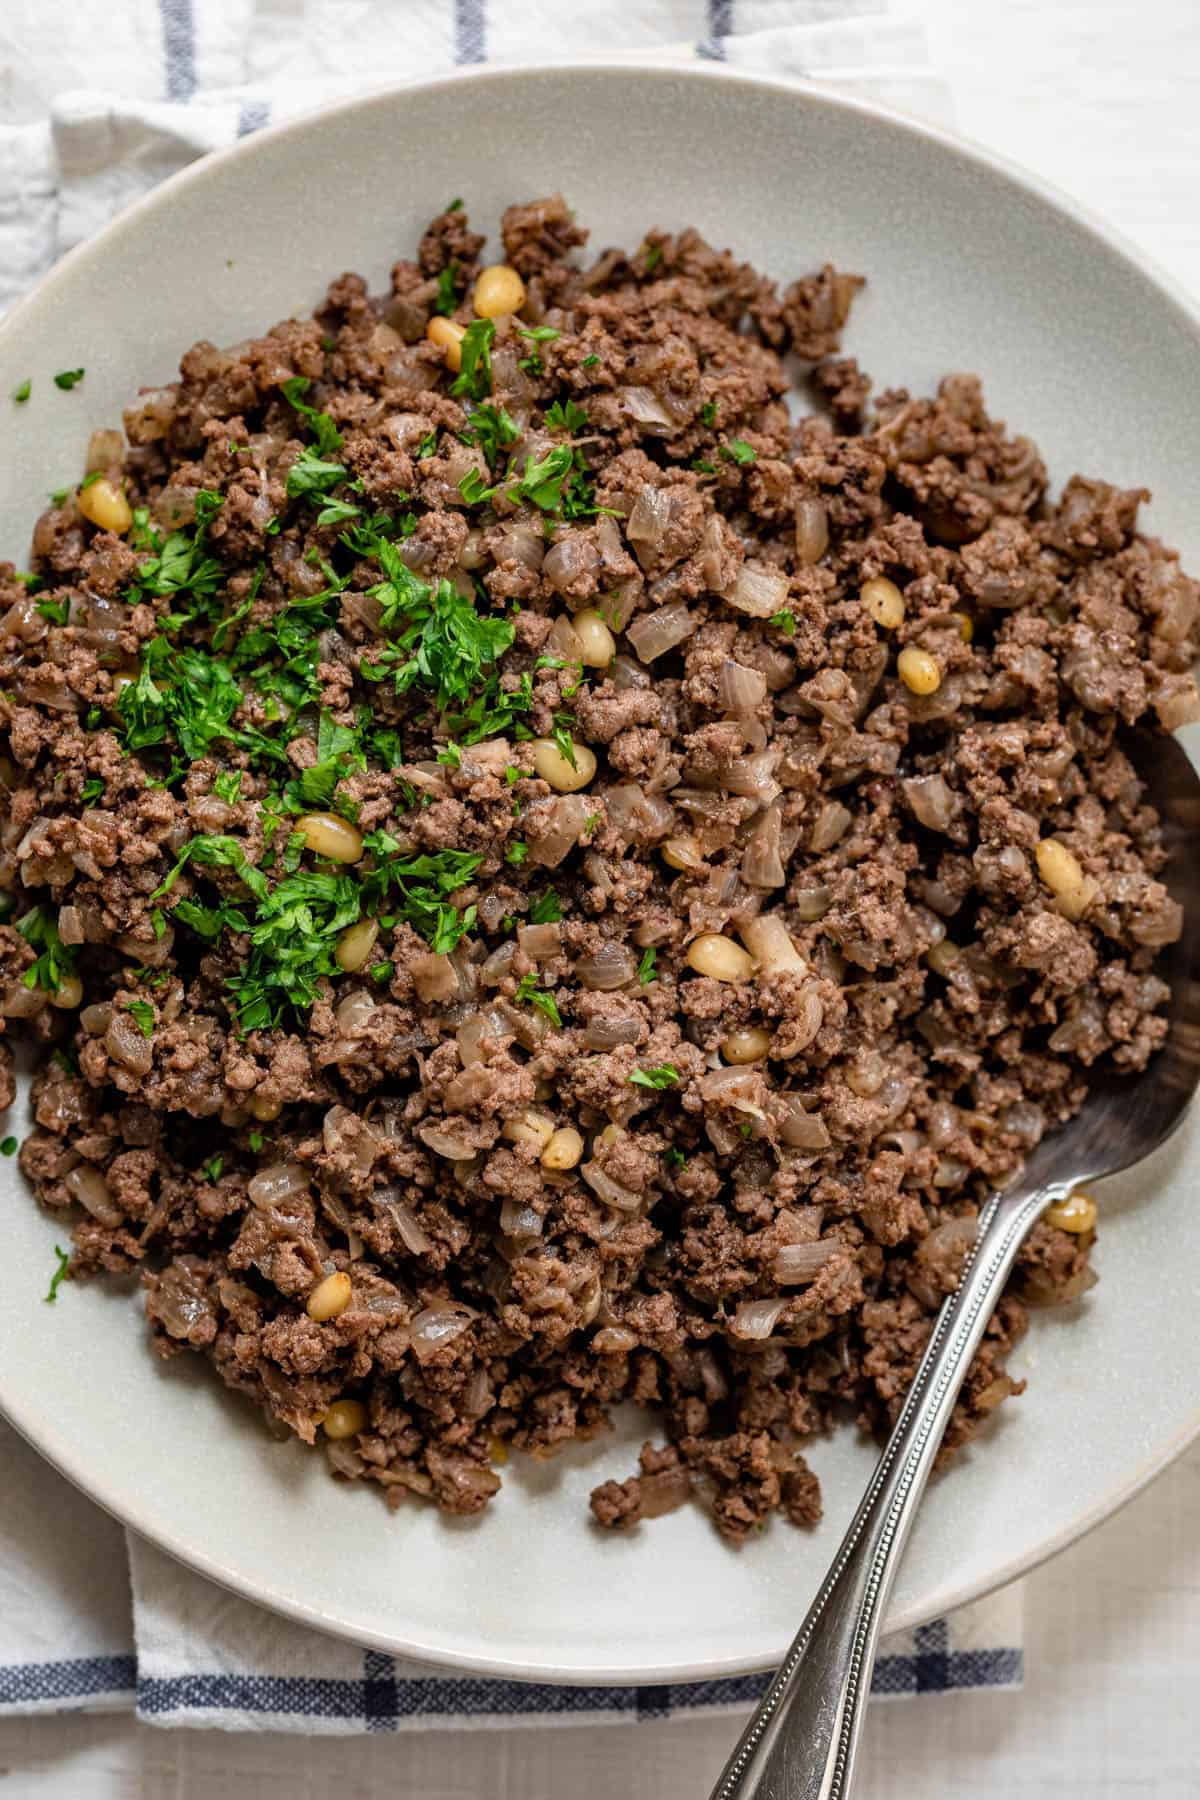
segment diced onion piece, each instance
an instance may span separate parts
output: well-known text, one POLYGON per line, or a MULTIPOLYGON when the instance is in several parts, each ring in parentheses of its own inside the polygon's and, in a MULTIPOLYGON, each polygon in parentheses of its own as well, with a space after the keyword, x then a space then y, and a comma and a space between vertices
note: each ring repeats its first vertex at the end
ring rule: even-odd
POLYGON ((766 697, 767 687, 765 675, 758 669, 749 668, 731 659, 727 659, 722 666, 718 679, 718 697, 725 711, 738 716, 747 716, 753 714, 766 697))
POLYGON ((785 1298, 741 1301, 738 1305, 730 1325, 730 1330, 734 1336, 747 1341, 760 1341, 769 1338, 789 1302, 785 1298))
POLYGON ((639 616, 627 628, 626 635, 642 663, 651 663, 693 634, 698 626, 698 621, 684 602, 672 602, 653 611, 639 616))
POLYGON ((837 1255, 840 1247, 836 1240, 827 1239, 816 1242, 782 1245, 775 1255, 772 1267, 773 1278, 781 1285, 796 1285, 812 1282, 829 1261, 837 1255))
POLYGON ((806 970, 807 964, 793 942, 782 918, 775 912, 748 920, 739 929, 739 933, 750 955, 758 965, 760 975, 780 973, 786 971, 801 973, 806 970))
POLYGON ((633 1213, 641 1209, 641 1197, 611 1178, 597 1162, 592 1161, 582 1165, 580 1172, 584 1180, 601 1201, 616 1210, 633 1213))
POLYGON ((727 602, 737 610, 755 618, 765 619, 786 608, 789 588, 789 578, 785 572, 760 564, 746 562, 741 566, 727 602))
POLYGON ((477 1315, 473 1309, 460 1303, 452 1303, 428 1308, 418 1313, 411 1322, 410 1329, 411 1348, 419 1363, 426 1363, 445 1345, 452 1342, 466 1330, 477 1315))
POLYGON ((251 1203, 258 1208, 266 1208, 277 1205, 296 1195, 307 1194, 310 1187, 309 1173, 297 1162, 273 1164, 258 1171, 248 1182, 247 1191, 251 1203))

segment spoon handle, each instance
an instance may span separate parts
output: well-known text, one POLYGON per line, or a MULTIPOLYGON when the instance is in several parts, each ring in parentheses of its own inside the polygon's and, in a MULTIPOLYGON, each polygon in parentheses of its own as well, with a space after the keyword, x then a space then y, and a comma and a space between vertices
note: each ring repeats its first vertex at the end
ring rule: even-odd
POLYGON ((792 1646, 712 1792, 711 1800, 844 1800, 849 1793, 878 1640, 895 1574, 924 1488, 961 1385, 1025 1237, 1045 1206, 1068 1190, 1070 1183, 1054 1183, 994 1196, 981 1216, 979 1234, 957 1289, 944 1305, 891 1437, 828 1574, 792 1646))

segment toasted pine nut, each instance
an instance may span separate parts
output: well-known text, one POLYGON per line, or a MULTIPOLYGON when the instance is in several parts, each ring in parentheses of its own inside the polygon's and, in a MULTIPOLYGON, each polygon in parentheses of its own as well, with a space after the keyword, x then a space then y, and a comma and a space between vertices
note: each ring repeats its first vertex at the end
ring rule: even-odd
POLYGON ((965 643, 970 643, 974 636, 974 623, 970 616, 964 612, 954 612, 951 616, 958 626, 960 638, 965 643))
POLYGON ((540 1158, 543 1167, 553 1170, 570 1170, 580 1162, 584 1148, 584 1141, 580 1133, 571 1126, 555 1130, 547 1142, 540 1158))
POLYGON ((343 1398, 333 1402, 328 1409, 322 1422, 322 1427, 327 1438, 336 1441, 355 1436, 364 1430, 368 1422, 366 1410, 362 1403, 355 1399, 343 1398))
POLYGON ((1098 885, 1083 869, 1073 852, 1054 837, 1039 841, 1035 853, 1039 874, 1046 887, 1055 895, 1059 911, 1071 920, 1079 919, 1098 894, 1098 885))
POLYGON ((902 624, 905 616, 905 604, 901 589, 887 577, 875 577, 865 582, 860 591, 860 600, 874 622, 883 629, 895 630, 902 624))
POLYGON ((914 645, 907 645, 901 651, 897 660, 897 671, 901 680, 910 691, 919 696, 927 696, 937 691, 942 682, 942 673, 936 660, 926 651, 914 645))
POLYGON ((483 268, 476 281, 472 301, 474 311, 479 318, 490 318, 517 313, 525 302, 525 286, 519 273, 506 263, 483 268))
POLYGON ((511 1142, 532 1146, 540 1155, 554 1136, 555 1128, 552 1121, 542 1114, 530 1109, 505 1121, 502 1127, 502 1135, 511 1142))
POLYGON ((732 1033, 720 1044, 720 1053, 727 1063, 736 1065, 752 1063, 764 1059, 768 1053, 770 1042, 770 1033, 762 1028, 745 1028, 732 1033))
POLYGON ((340 967, 347 972, 357 972, 366 964, 372 953, 379 934, 378 920, 365 919, 345 929, 338 937, 335 949, 335 959, 340 967))
POLYGON ((253 1094, 245 1102, 247 1111, 259 1122, 270 1122, 279 1117, 282 1110, 282 1102, 253 1094))
POLYGON ((666 839, 661 848, 662 859, 671 867, 684 872, 701 872, 707 867, 701 846, 696 838, 689 836, 681 836, 666 839))
POLYGON ((748 979, 754 969, 754 960, 749 953, 730 938, 718 933, 703 933, 691 942, 687 951, 687 963, 697 973, 719 981, 734 982, 748 979))
POLYGON ((440 349, 447 368, 456 374, 461 368, 461 345, 465 332, 465 327, 452 320, 437 314, 428 321, 425 331, 426 338, 440 349))
POLYGON ((536 773, 557 792, 568 793, 579 791, 591 781, 596 771, 596 757, 589 747, 581 743, 574 743, 572 747, 575 758, 575 767, 551 739, 537 739, 533 745, 533 759, 536 773))
POLYGON ((303 835, 306 847, 315 854, 332 861, 349 864, 357 863, 363 856, 363 837, 357 827, 334 813, 315 813, 298 817, 295 828, 303 835))
POLYGON ((47 990, 50 1005, 63 1010, 74 1010, 80 1006, 83 996, 83 987, 81 979, 75 974, 67 974, 57 989, 47 990))
POLYGON ((309 1317, 319 1323, 335 1319, 349 1307, 354 1296, 350 1275, 339 1271, 326 1276, 311 1292, 306 1303, 306 1310, 309 1317))
POLYGON ((616 654, 616 642, 607 624, 596 610, 588 608, 574 615, 573 628, 580 641, 582 660, 587 667, 606 668, 616 654))
POLYGON ((78 491, 77 504, 81 514, 100 529, 120 534, 127 533, 133 521, 132 511, 123 491, 103 476, 78 491))
POLYGON ((1045 1219, 1048 1224, 1074 1234, 1084 1234, 1093 1231, 1097 1222, 1098 1209, 1095 1200, 1083 1190, 1076 1190, 1063 1200, 1053 1204, 1046 1210, 1045 1219))

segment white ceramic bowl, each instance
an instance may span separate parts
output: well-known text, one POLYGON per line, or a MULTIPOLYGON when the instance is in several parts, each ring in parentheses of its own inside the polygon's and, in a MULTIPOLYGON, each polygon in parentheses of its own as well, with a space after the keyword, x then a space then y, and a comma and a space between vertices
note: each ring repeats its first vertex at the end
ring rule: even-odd
MULTIPOLYGON (((646 226, 698 225, 708 238, 787 280, 828 258, 871 279, 854 312, 848 346, 881 383, 926 389, 948 370, 981 370, 993 409, 1038 440, 1058 482, 1076 469, 1154 488, 1153 525, 1200 565, 1193 459, 1200 418, 1200 332, 1194 312, 1102 231, 1032 180, 943 135, 856 104, 722 71, 579 67, 472 74, 376 97, 257 138, 176 178, 62 265, 0 329, 0 395, 33 374, 33 400, 6 420, 10 451, 0 508, 0 552, 22 561, 46 492, 77 474, 88 429, 114 422, 138 385, 169 379, 194 338, 233 342, 317 301, 329 276, 353 267, 379 286, 434 212, 456 193, 489 229, 507 202, 562 188, 599 245, 637 242, 646 226), (87 380, 70 395, 52 387, 53 370, 84 364, 87 380)), ((626 1474, 648 1420, 542 1467, 514 1459, 498 1502, 479 1521, 447 1521, 418 1505, 390 1515, 376 1496, 331 1482, 321 1457, 272 1442, 197 1360, 160 1366, 145 1349, 139 1302, 103 1283, 64 1289, 56 1306, 43 1305, 56 1231, 3 1163, 5 1289, 0 1316, 0 1406, 64 1473, 157 1544, 244 1595, 359 1642, 477 1671, 585 1682, 680 1680, 750 1670, 776 1660, 801 1617, 865 1481, 874 1452, 849 1429, 811 1451, 827 1502, 825 1524, 807 1535, 778 1524, 736 1554, 722 1545, 698 1510, 686 1510, 622 1539, 587 1525, 587 1492, 598 1479, 626 1474)), ((1193 1222, 1200 1135, 1194 1123, 1146 1166, 1103 1190, 1099 1287, 1083 1306, 1039 1320, 1014 1363, 1031 1388, 930 1492, 893 1601, 893 1624, 920 1622, 1008 1579, 1067 1543, 1132 1494, 1200 1430, 1200 1369, 1189 1347, 1200 1280, 1200 1233, 1193 1222)))

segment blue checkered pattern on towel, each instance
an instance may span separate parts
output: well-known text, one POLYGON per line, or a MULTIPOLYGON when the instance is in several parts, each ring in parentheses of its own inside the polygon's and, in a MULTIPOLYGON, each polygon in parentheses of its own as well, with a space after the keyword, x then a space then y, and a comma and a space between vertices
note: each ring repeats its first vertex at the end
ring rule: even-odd
MULTIPOLYGON (((588 1688, 447 1675, 400 1675, 394 1657, 366 1650, 359 1679, 220 1673, 171 1677, 140 1675, 134 1656, 91 1657, 0 1667, 0 1711, 68 1710, 72 1707, 133 1704, 147 1724, 199 1726, 244 1723, 247 1727, 377 1733, 462 1724, 642 1722, 676 1716, 747 1710, 762 1693, 769 1676, 761 1674, 683 1684, 588 1688)), ((873 1695, 884 1698, 967 1689, 1019 1687, 1023 1657, 1019 1648, 956 1649, 948 1625, 939 1621, 911 1633, 911 1649, 881 1654, 874 1673, 873 1695)))

